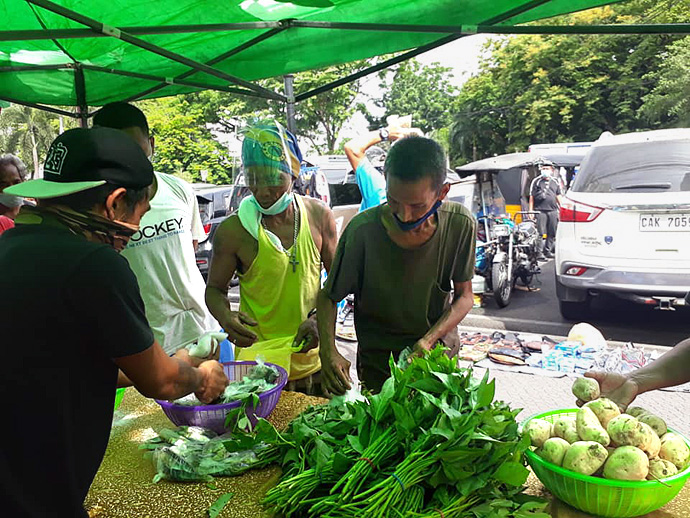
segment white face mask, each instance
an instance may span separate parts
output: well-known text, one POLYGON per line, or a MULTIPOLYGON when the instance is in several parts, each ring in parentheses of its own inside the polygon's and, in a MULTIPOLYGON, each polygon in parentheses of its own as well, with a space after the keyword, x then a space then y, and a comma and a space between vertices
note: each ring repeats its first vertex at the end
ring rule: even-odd
POLYGON ((9 194, 0 193, 0 204, 8 208, 14 208, 22 206, 25 198, 9 194))

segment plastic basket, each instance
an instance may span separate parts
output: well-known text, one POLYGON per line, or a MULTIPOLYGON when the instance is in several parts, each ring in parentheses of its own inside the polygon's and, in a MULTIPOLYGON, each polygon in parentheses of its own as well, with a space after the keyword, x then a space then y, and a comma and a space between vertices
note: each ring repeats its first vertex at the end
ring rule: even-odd
MULTIPOLYGON (((655 480, 649 481, 621 481, 583 475, 566 469, 544 460, 529 449, 526 453, 527 460, 535 474, 547 489, 555 496, 561 500, 582 511, 603 517, 622 518, 641 516, 656 510, 670 502, 680 491, 690 475, 690 467, 671 477, 663 479, 663 483, 655 480)), ((548 412, 533 416, 523 422, 522 427, 532 419, 542 419, 553 423, 558 418, 564 415, 576 415, 578 409, 567 409, 548 412)), ((690 447, 690 442, 676 430, 668 429, 682 437, 690 447)))
POLYGON ((120 405, 124 396, 126 389, 127 388, 118 388, 117 390, 116 388, 116 393, 114 403, 114 409, 117 410, 117 409, 120 405))
MULTIPOLYGON (((168 418, 176 425, 197 426, 210 429, 220 434, 226 432, 225 419, 228 412, 242 404, 239 400, 227 404, 191 406, 177 405, 167 401, 156 400, 168 418)), ((259 394, 259 402, 256 408, 248 406, 246 412, 252 424, 256 424, 258 416, 264 418, 269 416, 276 406, 284 387, 288 380, 287 372, 282 367, 269 363, 265 363, 278 368, 279 377, 274 387, 267 391, 259 394)), ((253 361, 233 361, 222 364, 230 382, 241 380, 253 366, 258 364, 253 361)))

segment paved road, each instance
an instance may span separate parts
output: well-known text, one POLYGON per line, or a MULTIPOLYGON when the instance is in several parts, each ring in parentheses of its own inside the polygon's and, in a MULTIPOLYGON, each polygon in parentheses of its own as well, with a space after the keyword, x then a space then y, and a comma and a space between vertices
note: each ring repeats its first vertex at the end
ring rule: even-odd
MULTIPOLYGON (((639 305, 608 296, 601 296, 595 300, 589 321, 593 325, 599 328, 608 340, 671 346, 690 336, 690 308, 680 308, 676 311, 659 311, 649 307, 639 305)), ((554 263, 552 259, 542 265, 542 273, 539 277, 539 292, 515 291, 509 307, 500 309, 490 294, 486 299, 486 307, 474 309, 462 324, 473 327, 551 334, 565 336, 573 323, 563 319, 559 312, 555 290, 554 263)))

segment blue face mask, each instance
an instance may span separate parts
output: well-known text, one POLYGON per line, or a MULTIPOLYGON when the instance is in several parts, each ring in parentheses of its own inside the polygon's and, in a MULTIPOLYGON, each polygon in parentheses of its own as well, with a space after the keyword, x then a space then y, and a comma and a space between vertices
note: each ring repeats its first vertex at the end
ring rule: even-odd
POLYGON ((398 218, 397 214, 393 214, 395 220, 400 229, 405 232, 413 230, 417 228, 421 225, 428 219, 437 213, 438 210, 442 204, 442 200, 437 200, 436 202, 426 214, 419 219, 413 222, 403 222, 398 218))
POLYGON ((254 203, 260 213, 264 215, 276 215, 281 213, 285 211, 293 201, 293 193, 290 191, 286 191, 272 206, 266 209, 262 207, 252 194, 251 199, 253 203, 254 203))

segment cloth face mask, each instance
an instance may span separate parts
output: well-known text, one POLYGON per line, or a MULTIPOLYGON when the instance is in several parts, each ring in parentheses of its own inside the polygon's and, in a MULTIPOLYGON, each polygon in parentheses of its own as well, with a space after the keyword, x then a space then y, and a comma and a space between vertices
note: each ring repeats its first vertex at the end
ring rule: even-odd
POLYGON ((424 222, 435 214, 436 214, 442 203, 441 199, 436 201, 436 202, 426 214, 419 219, 413 222, 403 222, 398 218, 397 214, 393 214, 395 220, 401 230, 406 232, 413 230, 417 228, 424 223, 424 222))
POLYGON ((252 202, 256 205, 257 209, 261 214, 268 215, 276 215, 281 213, 285 211, 293 201, 293 193, 286 191, 272 206, 266 209, 262 207, 258 202, 253 195, 251 196, 252 202))
POLYGON ((3 193, 0 193, 0 203, 6 207, 10 208, 14 208, 19 207, 23 205, 24 198, 19 196, 12 195, 3 193))

